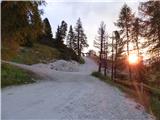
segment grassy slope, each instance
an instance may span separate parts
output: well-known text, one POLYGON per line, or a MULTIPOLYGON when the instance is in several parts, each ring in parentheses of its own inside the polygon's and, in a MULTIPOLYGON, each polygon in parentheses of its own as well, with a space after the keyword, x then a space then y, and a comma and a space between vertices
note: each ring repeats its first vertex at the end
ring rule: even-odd
POLYGON ((58 50, 54 48, 49 47, 45 45, 37 44, 33 44, 35 45, 31 48, 21 48, 18 53, 12 60, 12 61, 19 63, 28 64, 30 64, 28 65, 42 62, 44 63, 54 59, 57 59, 58 58, 60 54, 58 50))
POLYGON ((36 75, 30 72, 17 67, 9 64, 3 63, 2 62, 1 69, 1 86, 2 88, 7 86, 14 85, 26 84, 35 82, 35 80, 37 77, 36 75))
MULTIPOLYGON (((109 84, 117 87, 121 90, 129 94, 130 96, 136 98, 134 99, 138 99, 137 94, 134 93, 136 93, 135 91, 120 84, 114 83, 116 82, 111 81, 109 77, 105 77, 105 76, 98 72, 94 72, 93 71, 92 76, 96 77, 105 82, 109 84)), ((157 96, 155 96, 154 94, 150 96, 149 106, 148 104, 147 109, 154 114, 155 117, 156 115, 157 120, 160 120, 160 101, 157 96)), ((160 90, 159 91, 160 93, 160 90)), ((138 101, 139 103, 139 100, 138 101)))
MULTIPOLYGON (((44 63, 49 61, 55 59, 59 58, 60 53, 59 52, 57 49, 49 47, 48 46, 36 43, 35 43, 33 47, 32 48, 22 47, 18 52, 12 59, 13 63, 14 62, 25 64, 33 64, 42 62, 44 63)), ((7 86, 14 85, 24 84, 28 83, 32 83, 35 81, 32 79, 37 79, 37 76, 33 73, 29 71, 24 70, 13 65, 8 65, 10 64, 3 63, 1 67, 1 86, 2 88, 7 86)), ((10 54, 8 52, 4 54, 7 55, 9 55, 10 57, 10 54)))
MULTIPOLYGON (((58 49, 41 44, 35 43, 34 42, 34 46, 30 48, 26 47, 21 47, 17 53, 11 60, 11 61, 19 63, 31 65, 31 64, 42 63, 46 63, 52 60, 57 59, 61 59, 63 58, 62 54, 63 55, 66 53, 61 53, 58 49)), ((13 85, 29 83, 35 82, 32 79, 33 73, 26 71, 16 67, 16 66, 6 64, 2 64, 2 78, 1 83, 2 87, 9 86, 9 85, 13 85)), ((84 63, 84 60, 81 58, 79 62, 82 64, 84 63)), ((8 52, 4 54, 10 56, 10 54, 8 52)), ((5 61, 5 58, 4 59, 5 61)))

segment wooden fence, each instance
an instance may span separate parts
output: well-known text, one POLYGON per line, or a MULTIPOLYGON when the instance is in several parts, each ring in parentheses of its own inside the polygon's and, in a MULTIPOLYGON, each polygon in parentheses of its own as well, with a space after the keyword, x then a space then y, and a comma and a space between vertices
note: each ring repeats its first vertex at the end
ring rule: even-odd
POLYGON ((150 94, 155 96, 156 98, 157 96, 160 101, 160 89, 151 87, 152 86, 147 85, 143 83, 134 82, 126 81, 115 80, 115 82, 126 87, 130 89, 137 89, 138 87, 138 90, 142 93, 146 92, 150 94))

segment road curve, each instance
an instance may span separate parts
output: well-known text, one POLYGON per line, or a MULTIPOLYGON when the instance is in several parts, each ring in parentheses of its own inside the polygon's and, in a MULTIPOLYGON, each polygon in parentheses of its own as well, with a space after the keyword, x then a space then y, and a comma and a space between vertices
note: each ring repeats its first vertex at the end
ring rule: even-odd
POLYGON ((110 120, 153 120, 152 116, 146 113, 142 106, 140 109, 136 109, 137 104, 131 100, 125 97, 125 95, 115 87, 109 85, 95 78, 90 75, 91 72, 97 69, 96 65, 90 58, 85 58, 86 63, 84 65, 80 65, 80 72, 61 72, 53 70, 48 70, 48 68, 40 68, 33 66, 28 66, 18 65, 20 66, 38 73, 42 75, 47 76, 46 80, 42 80, 39 82, 32 84, 17 86, 8 87, 3 89, 1 94, 2 98, 2 119, 18 119, 22 120, 27 119, 57 119, 55 120, 64 119, 80 119, 85 120, 83 119, 110 120))

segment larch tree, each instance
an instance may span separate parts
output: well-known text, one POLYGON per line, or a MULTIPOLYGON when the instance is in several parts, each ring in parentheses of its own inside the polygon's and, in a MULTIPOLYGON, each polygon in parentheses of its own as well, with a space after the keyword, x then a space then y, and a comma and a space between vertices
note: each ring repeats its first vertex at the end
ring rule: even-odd
POLYGON ((120 39, 120 35, 119 35, 118 31, 114 31, 115 37, 115 57, 114 64, 115 62, 114 67, 114 76, 116 79, 117 71, 117 66, 118 52, 118 47, 119 43, 118 45, 120 39))
MULTIPOLYGON (((115 24, 119 29, 120 27, 120 33, 122 37, 122 40, 123 38, 126 42, 127 53, 128 57, 130 53, 129 43, 130 45, 131 37, 131 28, 133 19, 133 15, 130 7, 128 7, 125 3, 120 12, 119 18, 115 24)), ((131 69, 129 64, 128 63, 129 75, 130 80, 131 78, 131 69)))
POLYGON ((98 48, 99 50, 99 63, 98 72, 101 72, 103 61, 104 63, 104 56, 105 56, 104 52, 106 48, 106 45, 105 47, 106 44, 105 45, 106 41, 107 36, 106 31, 106 24, 102 21, 98 30, 98 35, 94 41, 94 47, 98 48))
POLYGON ((104 74, 106 77, 107 73, 107 68, 108 64, 107 66, 108 53, 109 53, 108 50, 109 43, 108 42, 108 37, 107 32, 105 38, 103 45, 104 45, 104 74))
POLYGON ((139 38, 141 36, 140 29, 141 25, 140 27, 140 19, 138 18, 134 18, 133 21, 132 29, 131 30, 132 38, 132 42, 135 43, 136 48, 138 55, 139 58, 140 56, 140 51, 139 38))
POLYGON ((75 28, 75 36, 76 44, 75 51, 77 52, 79 59, 81 58, 81 54, 84 47, 88 47, 86 34, 84 32, 82 25, 82 23, 80 17, 77 21, 75 28))
POLYGON ((139 11, 141 16, 141 18, 143 21, 143 25, 145 29, 145 32, 144 37, 147 38, 146 46, 149 48, 149 52, 152 53, 152 58, 156 58, 154 59, 160 61, 160 1, 148 1, 146 2, 142 2, 139 7, 139 11))
POLYGON ((111 54, 112 52, 111 58, 112 62, 111 75, 111 79, 114 80, 118 77, 117 74, 120 73, 116 71, 121 70, 121 72, 124 68, 124 53, 125 53, 124 49, 124 45, 126 44, 120 36, 120 35, 119 31, 113 31, 112 35, 111 39, 112 37, 112 43, 108 46, 111 46, 111 54))

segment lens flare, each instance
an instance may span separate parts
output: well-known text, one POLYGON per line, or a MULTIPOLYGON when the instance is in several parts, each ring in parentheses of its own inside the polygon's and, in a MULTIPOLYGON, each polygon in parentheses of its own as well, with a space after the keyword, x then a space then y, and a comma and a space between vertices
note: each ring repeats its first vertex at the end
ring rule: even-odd
POLYGON ((128 58, 129 63, 132 64, 137 64, 138 62, 138 56, 135 54, 130 54, 128 58))

